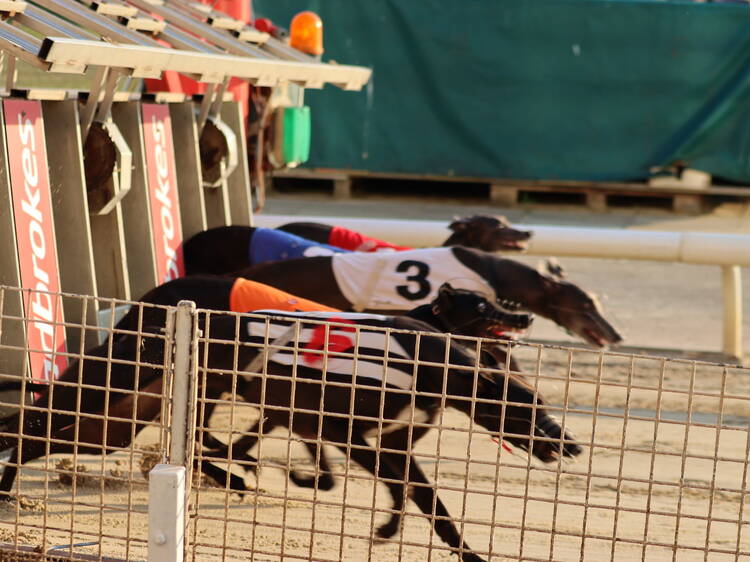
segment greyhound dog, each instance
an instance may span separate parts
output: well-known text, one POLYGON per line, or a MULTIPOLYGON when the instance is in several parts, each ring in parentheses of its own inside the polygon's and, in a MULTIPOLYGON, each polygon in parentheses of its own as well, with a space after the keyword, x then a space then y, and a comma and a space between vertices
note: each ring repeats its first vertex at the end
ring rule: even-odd
MULTIPOLYGON (((322 255, 331 255, 341 251, 409 250, 409 248, 390 244, 344 228, 317 223, 292 223, 273 229, 233 226, 218 227, 196 234, 183 244, 183 251, 186 274, 230 274, 246 267, 265 262, 322 255)), ((457 220, 450 224, 453 234, 444 242, 444 246, 461 245, 480 248, 489 251, 519 251, 524 249, 532 233, 512 228, 504 217, 474 216, 457 220)))
MULTIPOLYGON (((423 332, 431 327, 412 318, 326 312, 288 313, 271 311, 260 315, 241 317, 218 313, 205 319, 199 347, 200 383, 206 396, 216 399, 223 392, 236 392, 247 402, 258 407, 270 425, 282 424, 308 441, 322 439, 338 447, 369 472, 386 483, 400 510, 405 500, 404 486, 415 484, 409 496, 432 520, 436 533, 467 562, 484 560, 468 547, 411 452, 414 442, 423 436, 434 423, 443 407, 452 407, 467 414, 475 425, 547 462, 580 454, 581 449, 548 412, 535 390, 521 380, 505 372, 487 372, 465 348, 447 338, 423 332), (275 351, 263 357, 259 368, 252 366, 269 337, 274 337, 275 351), (291 330, 297 335, 293 349, 278 340, 291 330), (375 434, 381 452, 364 439, 375 434), (291 367, 301 349, 301 363, 291 367), (417 425, 403 420, 418 420, 417 425)), ((47 454, 77 450, 84 453, 104 454, 129 445, 133 437, 160 414, 164 347, 163 336, 124 335, 89 352, 81 365, 75 360, 29 410, 4 418, 0 424, 0 449, 14 449, 0 483, 0 492, 8 497, 17 473, 17 467, 47 454), (134 399, 131 390, 151 393, 134 399)), ((378 531, 383 537, 395 534, 394 517, 378 531)))
MULTIPOLYGON (((462 218, 457 218, 449 224, 452 234, 443 242, 442 246, 450 246, 459 245, 481 249, 487 251, 522 251, 526 249, 527 241, 534 233, 513 228, 504 216, 475 215, 462 218)), ((310 222, 300 222, 283 225, 280 229, 307 239, 353 251, 378 251, 386 249, 401 251, 412 249, 408 247, 398 246, 342 227, 310 222)))
MULTIPOLYGON (((495 303, 490 302, 481 295, 472 291, 456 289, 445 283, 440 289, 436 298, 431 304, 419 306, 405 315, 429 324, 433 330, 471 337, 490 338, 505 337, 528 328, 533 320, 533 316, 512 311, 495 303)), ((230 447, 213 438, 208 431, 208 420, 215 404, 209 402, 204 404, 203 420, 206 426, 202 435, 202 444, 208 449, 207 456, 245 461, 245 471, 254 472, 258 460, 247 454, 264 432, 268 432, 278 425, 264 418, 264 427, 258 422, 230 447)), ((292 470, 288 475, 297 486, 330 490, 335 485, 324 450, 318 443, 304 442, 306 447, 317 468, 313 477, 305 477, 292 470)), ((514 358, 507 356, 506 348, 490 341, 482 344, 480 358, 482 365, 504 372, 518 373, 519 369, 514 358)), ((222 484, 240 493, 246 490, 244 481, 206 461, 203 465, 203 471, 222 484)), ((388 538, 387 529, 397 530, 399 521, 394 517, 389 524, 379 531, 381 537, 388 538)), ((467 344, 475 348, 476 340, 470 340, 467 344)), ((463 340, 457 339, 455 343, 462 344, 463 340)), ((399 498, 394 498, 394 503, 398 503, 399 498)))
MULTIPOLYGON (((315 257, 263 264, 242 270, 239 275, 338 309, 397 314, 433 300, 439 286, 446 282, 454 286, 481 292, 491 297, 516 302, 524 309, 551 320, 597 347, 619 343, 623 338, 603 316, 597 297, 569 281, 546 274, 519 262, 479 250, 457 246, 451 247, 384 253, 354 253, 315 257)), ((198 296, 194 293, 183 298, 198 296)))
MULTIPOLYGON (((401 314, 417 306, 430 303, 443 283, 484 293, 494 299, 517 303, 522 308, 551 320, 597 347, 619 343, 623 338, 602 315, 601 307, 596 297, 571 282, 539 271, 527 265, 478 250, 458 246, 404 252, 372 253, 352 253, 313 257, 263 264, 243 270, 241 277, 275 287, 290 294, 337 309, 401 314)), ((207 276, 189 276, 168 282, 146 293, 141 299, 145 302, 164 305, 175 305, 181 300, 194 300, 199 307, 217 310, 230 310, 230 299, 237 278, 207 276)), ((133 322, 133 312, 123 322, 133 322)))

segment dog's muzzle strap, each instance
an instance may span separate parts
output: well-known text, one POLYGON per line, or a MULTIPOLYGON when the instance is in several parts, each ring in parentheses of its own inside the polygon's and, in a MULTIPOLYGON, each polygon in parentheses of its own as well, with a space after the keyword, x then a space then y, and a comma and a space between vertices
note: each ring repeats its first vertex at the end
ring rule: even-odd
POLYGON ((258 371, 266 361, 269 355, 269 352, 272 347, 282 347, 289 343, 293 338, 297 325, 293 324, 275 339, 271 342, 252 360, 247 364, 243 370, 245 372, 258 372, 258 371))

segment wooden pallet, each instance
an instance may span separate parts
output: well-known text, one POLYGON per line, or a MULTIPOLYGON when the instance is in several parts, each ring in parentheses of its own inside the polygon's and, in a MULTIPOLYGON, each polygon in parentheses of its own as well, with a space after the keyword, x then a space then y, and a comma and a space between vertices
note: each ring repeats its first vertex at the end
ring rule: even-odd
POLYGON ((314 169, 299 168, 276 172, 273 177, 303 180, 326 180, 332 182, 333 197, 337 199, 348 199, 352 197, 352 184, 354 180, 367 179, 447 182, 483 185, 488 188, 488 199, 493 204, 505 207, 513 207, 520 204, 533 203, 534 194, 554 194, 555 203, 582 204, 594 211, 604 211, 614 206, 621 206, 624 200, 634 205, 654 206, 655 201, 679 213, 699 213, 718 200, 750 200, 750 186, 711 186, 701 189, 677 186, 667 187, 653 187, 643 183, 626 183, 604 182, 515 180, 467 177, 429 176, 405 174, 386 174, 318 168, 314 169))

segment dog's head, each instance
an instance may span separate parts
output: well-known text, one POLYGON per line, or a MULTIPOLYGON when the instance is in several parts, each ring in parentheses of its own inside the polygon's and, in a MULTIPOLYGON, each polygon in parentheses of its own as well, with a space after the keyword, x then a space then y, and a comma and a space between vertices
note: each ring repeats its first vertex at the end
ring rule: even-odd
POLYGON ((475 404, 474 419, 476 423, 495 434, 501 439, 522 450, 531 452, 535 457, 544 462, 553 462, 562 457, 576 457, 584 450, 576 443, 574 435, 568 431, 564 431, 557 419, 548 413, 544 401, 534 389, 519 376, 511 374, 488 373, 480 372, 477 391, 478 402, 475 404))
POLYGON ((448 282, 440 287, 437 295, 431 304, 433 312, 445 328, 452 333, 462 335, 481 337, 494 337, 527 329, 533 321, 533 315, 525 312, 519 312, 519 305, 510 301, 490 301, 481 294, 470 290, 452 287, 448 282))
POLYGON ((445 245, 459 245, 476 248, 489 252, 504 251, 524 251, 527 247, 527 241, 534 233, 513 228, 504 216, 475 215, 454 220, 449 226, 453 233, 445 245))
POLYGON ((596 295, 582 289, 573 283, 546 275, 542 275, 542 283, 544 295, 531 309, 535 312, 550 319, 571 332, 579 336, 592 345, 598 347, 603 347, 621 342, 623 338, 616 329, 604 318, 601 305, 596 295))

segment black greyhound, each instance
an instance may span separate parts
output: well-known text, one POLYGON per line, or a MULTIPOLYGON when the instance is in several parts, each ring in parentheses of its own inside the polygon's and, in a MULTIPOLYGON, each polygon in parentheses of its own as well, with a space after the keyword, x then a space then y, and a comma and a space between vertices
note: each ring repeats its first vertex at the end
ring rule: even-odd
MULTIPOLYGON (((415 308, 406 315, 431 325, 435 330, 469 336, 488 337, 499 337, 528 328, 532 321, 532 315, 519 312, 513 303, 492 303, 476 292, 460 289, 455 289, 446 283, 439 290, 433 302, 415 308)), ((212 276, 191 276, 168 282, 146 293, 140 301, 147 304, 166 305, 175 304, 181 300, 193 299, 200 308, 238 312, 248 312, 252 310, 240 309, 232 306, 231 294, 239 280, 212 276)), ((140 326, 165 326, 166 308, 148 306, 140 307, 134 306, 115 327, 115 332, 127 331, 136 332, 140 326)), ((241 280, 244 284, 257 285, 263 290, 255 301, 255 309, 277 308, 276 294, 266 293, 262 285, 241 280)), ((203 435, 203 444, 209 448, 221 445, 207 433, 203 435)), ((213 405, 207 404, 203 413, 206 420, 211 417, 213 405)), ((326 307, 315 308, 313 303, 308 302, 303 310, 326 310, 326 307)), ((510 366, 513 371, 519 371, 515 362, 511 357, 510 366)), ((504 359, 504 352, 499 347, 495 350, 504 359)), ((296 310, 296 304, 286 310, 296 310)))
POLYGON ((601 307, 596 297, 571 282, 542 273, 527 265, 478 250, 457 246, 383 254, 346 254, 305 258, 257 265, 241 271, 239 275, 335 308, 397 314, 433 299, 439 286, 446 282, 475 290, 520 304, 522 308, 553 321, 597 347, 618 343, 623 339, 602 315, 601 307))
MULTIPOLYGON (((440 286, 446 282, 518 303, 522 308, 549 319, 597 347, 618 343, 623 339, 603 316, 600 304, 595 296, 569 281, 543 273, 527 265, 478 250, 458 246, 454 247, 375 254, 356 253, 304 258, 263 264, 238 272, 239 276, 272 286, 292 294, 338 309, 400 314, 433 300, 440 286), (371 278, 382 275, 381 292, 368 290, 379 283, 371 283, 371 278), (353 262, 354 268, 336 268, 337 264, 347 266, 353 262), (347 286, 348 299, 341 287, 347 286), (373 298, 380 299, 373 309, 373 298), (360 295, 365 302, 357 306, 360 295), (364 297, 368 291, 376 297, 364 297)), ((234 278, 221 281, 214 277, 189 276, 161 285, 143 296, 143 301, 172 306, 184 299, 195 301, 202 308, 227 310, 234 278)))
MULTIPOLYGON (((526 249, 527 242, 533 233, 514 228, 504 216, 474 215, 454 220, 448 225, 452 233, 441 246, 451 246, 458 245, 476 248, 491 252, 498 251, 521 251, 526 249)), ((310 240, 354 251, 371 251, 380 248, 389 248, 401 250, 411 249, 368 237, 356 232, 340 227, 312 222, 297 222, 280 226, 279 229, 310 240)))
MULTIPOLYGON (((583 451, 547 411, 542 400, 532 387, 516 376, 503 371, 486 371, 463 346, 436 335, 415 335, 414 330, 431 330, 430 326, 406 317, 369 317, 341 314, 334 319, 330 313, 305 313, 301 315, 278 315, 269 322, 277 331, 270 330, 267 324, 257 322, 255 330, 247 328, 259 338, 276 336, 296 320, 301 320, 300 333, 310 333, 305 344, 298 342, 295 347, 319 351, 325 341, 315 341, 315 332, 323 326, 312 321, 316 317, 340 322, 327 333, 329 348, 325 392, 320 382, 321 372, 300 363, 297 367, 297 385, 285 377, 264 380, 260 375, 246 374, 236 391, 244 400, 261 408, 261 420, 256 427, 259 434, 278 426, 286 427, 304 439, 311 453, 317 455, 323 471, 331 470, 317 448, 321 440, 335 446, 386 484, 395 504, 391 518, 375 532, 384 539, 397 533, 405 500, 409 496, 426 515, 435 515, 433 523, 436 532, 451 548, 463 550, 462 560, 482 561, 461 539, 444 506, 410 452, 416 442, 430 430, 443 406, 452 407, 467 414, 476 425, 547 462, 557 461, 562 456, 575 457, 583 451), (367 330, 367 326, 410 331, 392 333, 387 370, 399 370, 398 360, 404 356, 421 360, 416 372, 413 364, 401 364, 405 381, 390 373, 384 375, 383 353, 374 353, 373 335, 383 332, 367 330), (334 368, 334 360, 356 364, 358 373, 364 372, 362 354, 369 355, 379 376, 359 375, 352 389, 352 365, 345 363, 334 368), (359 337, 359 349, 339 342, 347 336, 352 343, 359 337), (366 436, 376 436, 377 448, 368 444, 366 436), (406 495, 405 484, 416 484, 406 495), (294 397, 293 409, 290 415, 290 396, 294 397), (264 395, 267 401, 261 406, 258 399, 264 395), (359 334, 351 336, 355 325, 359 334), (415 424, 404 422, 411 419, 419 421, 415 424), (448 368, 442 368, 447 356, 448 368), (471 396, 476 397, 473 408, 471 396)), ((231 445, 232 457, 244 455, 257 438, 257 433, 247 435, 231 445)), ((285 365, 295 352, 291 346, 266 362, 269 373, 272 365, 285 365)), ((205 455, 228 459, 229 447, 205 455)), ((302 485, 315 485, 312 480, 291 476, 302 485)), ((308 365, 322 362, 322 354, 308 359, 308 365)), ((213 320, 206 328, 207 337, 212 339, 213 320)), ((219 373, 208 370, 206 378, 219 373)))
MULTIPOLYGON (((476 292, 454 288, 447 284, 441 286, 435 301, 430 304, 418 307, 408 312, 406 316, 419 320, 440 331, 457 335, 485 338, 510 337, 516 332, 524 330, 530 326, 533 319, 530 315, 515 312, 488 300, 476 292)), ((291 471, 289 477, 297 486, 330 490, 335 486, 324 450, 317 443, 305 442, 304 444, 317 467, 314 477, 310 478, 299 475, 296 471, 291 471)), ((267 419, 262 429, 259 421, 237 441, 231 444, 231 456, 234 460, 245 461, 245 471, 254 472, 257 465, 257 459, 247 453, 255 444, 263 432, 268 432, 279 425, 267 419)), ((491 341, 482 343, 480 360, 483 366, 516 374, 520 371, 514 358, 507 356, 506 347, 491 341)), ((211 402, 204 403, 202 444, 209 450, 206 455, 221 458, 230 458, 230 448, 211 436, 208 430, 208 421, 215 405, 211 402)), ((226 485, 229 477, 232 490, 240 492, 245 490, 244 482, 210 464, 204 465, 209 475, 226 485)), ((387 538, 389 530, 396 531, 399 521, 394 517, 389 524, 379 530, 380 537, 387 538)), ((477 342, 470 340, 467 344, 474 346, 477 342)), ((506 304, 511 310, 515 306, 506 304)), ((394 498, 394 502, 398 502, 400 498, 394 498)), ((458 339, 456 343, 465 343, 458 339)))
MULTIPOLYGON (((412 318, 353 315, 334 313, 276 314, 272 316, 238 317, 216 313, 202 324, 205 336, 200 339, 201 382, 206 396, 216 399, 223 392, 237 392, 246 402, 258 406, 271 424, 282 424, 307 440, 331 442, 387 485, 400 510, 406 498, 405 485, 416 484, 409 495, 426 515, 434 514, 433 525, 438 535, 466 561, 482 561, 462 539, 444 506, 410 452, 413 444, 428 431, 443 407, 453 407, 469 415, 475 425, 547 462, 582 453, 578 445, 548 413, 534 389, 515 376, 500 371, 488 373, 477 364, 477 359, 455 342, 433 334, 418 333, 432 328, 412 318), (297 347, 305 350, 301 364, 292 369, 286 362, 284 349, 266 358, 263 377, 256 370, 229 376, 239 367, 252 363, 272 326, 288 333, 287 325, 299 323, 297 347), (351 365, 336 365, 348 357, 357 363, 359 376, 353 381, 351 365), (326 331, 318 320, 334 320, 345 323, 326 331), (380 452, 364 439, 376 433, 380 452), (341 338, 359 342, 359 349, 341 344, 341 338), (321 385, 323 363, 327 364, 325 388, 321 385), (425 420, 413 426, 404 419, 425 420), (327 347, 328 361, 321 359, 327 347), (327 342, 315 340, 320 333, 327 342), (387 361, 384 349, 388 340, 387 361)), ((73 451, 100 454, 128 446, 135 434, 160 415, 164 342, 159 338, 125 335, 90 352, 81 365, 75 360, 23 416, 21 423, 18 413, 1 420, 0 450, 14 449, 0 483, 0 492, 9 497, 19 466, 47 454, 73 451), (128 390, 152 392, 135 400, 128 390), (133 360, 150 362, 137 368, 133 360)), ((400 519, 396 514, 379 531, 382 536, 392 536, 400 519)))
MULTIPOLYGON (((399 250, 409 249, 364 236, 351 230, 319 223, 307 222, 288 223, 276 229, 260 229, 244 226, 226 226, 213 228, 196 234, 183 244, 183 251, 186 274, 229 274, 262 261, 273 261, 295 257, 329 254, 339 248, 348 251, 385 248, 399 250), (278 230, 306 239, 304 241, 284 236, 278 230), (262 240, 253 241, 257 231, 261 232, 262 240)), ((453 232, 442 246, 461 245, 491 251, 520 251, 525 249, 527 240, 532 236, 531 232, 514 229, 504 217, 478 215, 456 220, 448 226, 453 232)))

